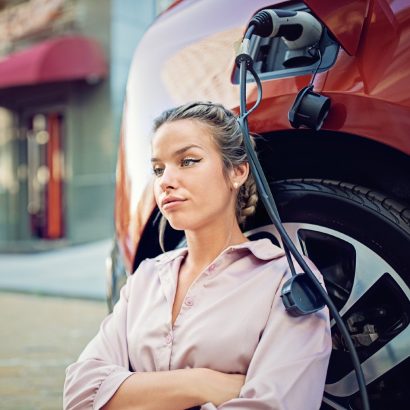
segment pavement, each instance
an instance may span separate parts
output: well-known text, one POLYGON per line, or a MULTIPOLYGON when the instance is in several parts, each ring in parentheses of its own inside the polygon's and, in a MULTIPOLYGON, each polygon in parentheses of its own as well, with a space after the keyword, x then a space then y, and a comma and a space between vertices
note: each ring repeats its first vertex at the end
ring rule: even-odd
POLYGON ((102 301, 80 299, 62 298, 23 293, 0 292, 0 356, 0 410, 57 410, 63 408, 62 399, 63 388, 66 367, 77 359, 81 351, 97 332, 101 322, 108 312, 106 303, 102 301))
POLYGON ((78 245, 41 252, 20 254, 0 254, 0 290, 4 291, 63 297, 97 300, 106 300, 106 273, 105 262, 112 245, 112 240, 108 239, 88 244, 78 245))
POLYGON ((1 409, 10 410, 54 410, 62 408, 62 394, 66 366, 75 361, 88 342, 97 332, 102 319, 107 315, 106 292, 106 273, 105 262, 112 245, 112 239, 92 243, 27 253, 0 253, 0 311, 4 313, 0 317, 0 385, 1 409))

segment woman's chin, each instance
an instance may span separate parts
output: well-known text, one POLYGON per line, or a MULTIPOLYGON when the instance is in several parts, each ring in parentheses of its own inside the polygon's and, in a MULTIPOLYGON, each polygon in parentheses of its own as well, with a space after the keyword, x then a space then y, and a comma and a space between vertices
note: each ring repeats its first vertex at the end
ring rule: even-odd
POLYGON ((177 221, 173 218, 169 218, 168 220, 167 218, 168 223, 172 228, 173 229, 179 231, 183 231, 190 228, 189 227, 190 224, 185 223, 181 221, 177 221))
POLYGON ((198 227, 202 224, 194 223, 188 218, 184 218, 184 220, 177 220, 177 218, 170 218, 168 219, 167 219, 169 224, 174 230, 181 231, 190 231, 198 229, 198 227))

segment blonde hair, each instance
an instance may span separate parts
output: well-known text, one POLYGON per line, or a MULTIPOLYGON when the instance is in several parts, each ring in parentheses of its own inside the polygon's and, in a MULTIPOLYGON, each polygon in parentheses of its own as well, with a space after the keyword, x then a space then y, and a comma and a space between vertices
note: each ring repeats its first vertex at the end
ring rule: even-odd
MULTIPOLYGON (((224 175, 227 177, 229 171, 238 166, 248 162, 244 144, 244 140, 243 135, 235 115, 230 111, 220 104, 205 102, 193 102, 163 112, 160 116, 155 119, 153 130, 155 132, 165 123, 186 119, 195 120, 207 125, 211 129, 211 134, 221 154, 224 175)), ((258 199, 257 191, 254 179, 250 172, 247 179, 241 186, 238 191, 235 211, 238 222, 242 226, 245 222, 246 218, 255 212, 258 199)), ((164 234, 166 226, 166 218, 162 216, 159 226, 159 239, 161 248, 164 252, 164 234)), ((251 139, 253 146, 254 141, 251 139)))

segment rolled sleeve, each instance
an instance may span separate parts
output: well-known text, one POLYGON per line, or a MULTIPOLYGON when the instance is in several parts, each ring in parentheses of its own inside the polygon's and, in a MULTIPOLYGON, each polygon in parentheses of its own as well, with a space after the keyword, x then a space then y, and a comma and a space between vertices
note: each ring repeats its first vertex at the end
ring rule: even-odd
MULTIPOLYGON (((217 409, 230 410, 236 409, 257 410, 295 410, 299 409, 308 410, 316 410, 320 408, 331 350, 331 337, 328 311, 327 307, 311 315, 299 317, 293 317, 286 312, 280 297, 280 291, 285 281, 291 276, 285 275, 275 295, 267 323, 251 361, 248 369, 244 386, 241 390, 239 398, 231 400, 221 405, 217 409)), ((208 403, 201 408, 204 410, 210 410, 216 408, 208 403)), ((319 273, 315 268, 315 273, 321 278, 319 273)))
POLYGON ((66 369, 66 377, 64 386, 63 409, 99 409, 106 404, 125 380, 134 373, 129 370, 129 361, 127 339, 127 318, 129 290, 133 275, 127 281, 126 285, 122 288, 119 301, 115 306, 113 312, 104 319, 100 327, 98 334, 94 337, 81 354, 78 360, 66 369))

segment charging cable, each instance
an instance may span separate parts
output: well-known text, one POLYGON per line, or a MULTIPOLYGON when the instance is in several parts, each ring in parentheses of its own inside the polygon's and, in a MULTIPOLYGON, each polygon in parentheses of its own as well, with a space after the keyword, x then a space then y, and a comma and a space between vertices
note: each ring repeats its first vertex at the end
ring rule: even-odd
POLYGON ((236 63, 239 67, 240 83, 240 113, 238 121, 244 136, 244 143, 251 171, 254 177, 259 194, 269 216, 280 235, 289 264, 292 276, 283 286, 281 294, 282 300, 288 313, 294 316, 310 314, 323 308, 326 303, 344 339, 350 354, 356 375, 364 410, 370 410, 365 380, 357 353, 347 328, 336 307, 331 299, 304 259, 295 246, 282 225, 278 211, 265 175, 251 143, 248 124, 248 117, 258 106, 262 99, 262 85, 260 79, 253 66, 253 60, 250 54, 250 39, 254 31, 254 25, 251 25, 247 30, 236 58, 236 63), (247 110, 246 103, 246 83, 248 70, 253 77, 257 85, 258 93, 257 101, 251 109, 247 110), (296 273, 290 253, 291 253, 302 269, 304 273, 296 273))

